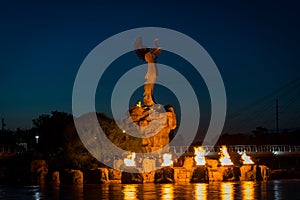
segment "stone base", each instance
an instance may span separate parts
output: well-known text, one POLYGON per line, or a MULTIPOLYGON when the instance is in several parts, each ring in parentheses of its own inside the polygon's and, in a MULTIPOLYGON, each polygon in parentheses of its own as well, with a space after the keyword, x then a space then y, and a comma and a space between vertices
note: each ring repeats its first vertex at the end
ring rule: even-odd
POLYGON ((122 175, 121 182, 127 184, 136 184, 143 183, 143 176, 139 173, 138 173, 122 172, 122 175))
POLYGON ((114 169, 109 169, 109 179, 110 183, 112 181, 121 182, 122 175, 122 171, 114 169))
POLYGON ((154 183, 155 181, 155 172, 154 171, 152 172, 146 173, 142 173, 143 179, 143 183, 154 183))
POLYGON ((240 180, 243 181, 256 181, 267 180, 269 176, 269 168, 263 165, 244 165, 240 168, 241 174, 240 180))
POLYGON ((174 181, 174 169, 171 167, 165 167, 163 168, 162 168, 156 171, 155 176, 155 183, 173 183, 174 181))
POLYGON ((194 170, 189 170, 183 167, 174 167, 174 181, 177 183, 190 183, 193 171, 194 170))
POLYGON ((108 182, 109 178, 109 173, 107 168, 99 168, 95 169, 92 169, 85 172, 84 173, 84 179, 85 183, 90 184, 104 183, 108 182))
MULTIPOLYGON (((123 129, 129 133, 137 133, 141 139, 141 146, 139 149, 140 153, 149 153, 154 151, 159 150, 163 147, 169 144, 169 133, 176 128, 176 115, 172 106, 153 105, 152 107, 143 106, 131 106, 127 115, 124 121, 124 125, 123 129)), ((158 152, 161 153, 165 153, 169 151, 166 148, 165 152, 158 152)))
POLYGON ((220 166, 216 168, 208 168, 208 173, 209 181, 239 181, 240 173, 240 171, 238 167, 230 166, 220 166))
POLYGON ((191 182, 196 183, 205 183, 209 181, 208 172, 208 171, 206 166, 198 166, 194 169, 193 174, 191 180, 191 182))

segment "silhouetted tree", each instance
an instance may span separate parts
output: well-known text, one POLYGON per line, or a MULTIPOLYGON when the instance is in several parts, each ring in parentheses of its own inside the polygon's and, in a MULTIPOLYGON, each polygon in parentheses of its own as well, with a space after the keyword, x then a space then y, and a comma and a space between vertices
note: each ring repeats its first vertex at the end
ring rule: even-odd
POLYGON ((55 153, 63 147, 63 133, 64 129, 67 125, 73 121, 73 119, 72 115, 67 113, 55 111, 54 111, 49 115, 41 115, 36 119, 32 120, 34 125, 36 128, 39 135, 39 147, 41 151, 48 154, 52 154, 55 153))

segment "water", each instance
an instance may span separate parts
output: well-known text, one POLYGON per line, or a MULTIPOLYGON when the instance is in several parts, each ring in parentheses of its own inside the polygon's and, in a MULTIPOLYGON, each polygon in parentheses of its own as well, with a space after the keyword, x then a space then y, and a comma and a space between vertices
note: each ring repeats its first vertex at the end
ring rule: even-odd
POLYGON ((124 199, 128 200, 135 199, 143 199, 147 200, 166 199, 211 199, 215 200, 219 199, 224 200, 243 199, 247 200, 258 199, 300 199, 300 180, 274 180, 276 181, 260 182, 226 182, 203 184, 122 184, 107 184, 76 186, 62 186, 57 188, 36 186, 22 186, 18 187, 4 186, 0 186, 0 199, 31 199, 35 200, 48 199, 77 199, 81 200, 86 199, 124 199))

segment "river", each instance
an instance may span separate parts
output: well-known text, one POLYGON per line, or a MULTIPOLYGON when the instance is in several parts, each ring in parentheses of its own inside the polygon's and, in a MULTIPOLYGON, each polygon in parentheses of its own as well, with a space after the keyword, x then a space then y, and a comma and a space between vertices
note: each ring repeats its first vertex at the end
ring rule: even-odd
POLYGON ((191 184, 95 184, 79 186, 74 186, 68 185, 55 188, 47 186, 0 186, 0 199, 31 199, 35 200, 50 199, 77 199, 81 200, 100 199, 124 199, 128 200, 135 199, 143 199, 147 200, 166 199, 211 199, 215 200, 219 199, 224 200, 243 199, 247 200, 260 199, 300 199, 300 179, 295 180, 276 180, 264 182, 223 182, 191 184))

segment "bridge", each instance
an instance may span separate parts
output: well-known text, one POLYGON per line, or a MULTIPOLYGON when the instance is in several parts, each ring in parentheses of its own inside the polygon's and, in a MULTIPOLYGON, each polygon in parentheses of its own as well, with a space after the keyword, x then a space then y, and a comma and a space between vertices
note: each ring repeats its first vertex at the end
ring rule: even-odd
MULTIPOLYGON (((272 155, 279 156, 300 156, 300 146, 294 145, 228 145, 230 146, 226 146, 228 152, 241 154, 245 152, 250 155, 264 155, 268 156, 272 155)), ((170 146, 169 149, 170 152, 175 154, 192 153, 194 152, 193 146, 170 146)), ((212 155, 217 155, 221 150, 221 145, 217 146, 202 146, 202 147, 205 151, 205 155, 209 156, 212 155)))
MULTIPOLYGON (((257 156, 273 156, 271 155, 278 156, 293 156, 300 157, 300 145, 230 145, 226 146, 229 153, 236 153, 241 154, 245 151, 248 155, 257 156)), ((0 157, 4 155, 10 155, 21 154, 27 151, 27 146, 21 145, 6 145, 0 144, 0 157)), ((181 155, 184 153, 190 154, 194 154, 194 146, 169 146, 169 152, 174 154, 181 155)), ((221 149, 221 145, 217 146, 201 146, 205 151, 205 156, 211 156, 218 155, 221 149)))

